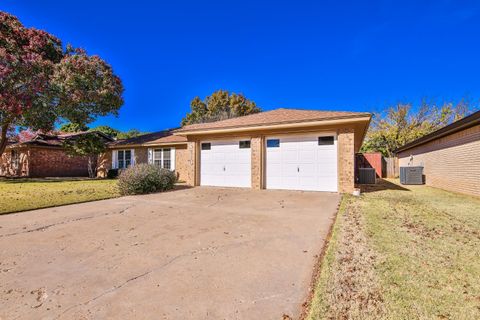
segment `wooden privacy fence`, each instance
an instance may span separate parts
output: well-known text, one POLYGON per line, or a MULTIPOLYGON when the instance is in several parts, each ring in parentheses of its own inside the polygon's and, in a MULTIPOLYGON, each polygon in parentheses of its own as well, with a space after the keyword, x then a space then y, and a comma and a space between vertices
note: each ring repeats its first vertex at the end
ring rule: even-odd
POLYGON ((397 178, 399 175, 399 171, 398 158, 396 157, 390 157, 388 158, 384 157, 385 169, 385 174, 386 178, 397 178))
POLYGON ((375 169, 376 174, 377 178, 398 178, 399 174, 398 158, 394 157, 384 157, 379 153, 360 153, 355 155, 355 181, 359 184, 360 174, 360 169, 369 168, 375 169))

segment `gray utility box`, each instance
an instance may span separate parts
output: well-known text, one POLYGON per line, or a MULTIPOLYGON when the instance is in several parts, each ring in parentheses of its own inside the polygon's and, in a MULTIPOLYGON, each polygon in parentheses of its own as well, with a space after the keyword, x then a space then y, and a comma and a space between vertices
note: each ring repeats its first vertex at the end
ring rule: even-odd
POLYGON ((400 183, 406 185, 419 185, 424 184, 423 173, 423 167, 421 166, 408 166, 406 167, 400 167, 400 183))
POLYGON ((376 182, 376 173, 374 168, 359 168, 359 179, 358 183, 361 184, 375 184, 376 182))

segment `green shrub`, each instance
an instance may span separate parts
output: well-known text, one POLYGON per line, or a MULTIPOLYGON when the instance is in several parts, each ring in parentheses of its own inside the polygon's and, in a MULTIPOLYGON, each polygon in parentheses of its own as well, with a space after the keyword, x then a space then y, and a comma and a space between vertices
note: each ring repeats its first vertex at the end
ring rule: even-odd
POLYGON ((118 182, 120 193, 124 195, 143 194, 173 189, 175 183, 177 179, 175 173, 166 169, 162 169, 155 165, 149 164, 139 164, 121 171, 118 182))

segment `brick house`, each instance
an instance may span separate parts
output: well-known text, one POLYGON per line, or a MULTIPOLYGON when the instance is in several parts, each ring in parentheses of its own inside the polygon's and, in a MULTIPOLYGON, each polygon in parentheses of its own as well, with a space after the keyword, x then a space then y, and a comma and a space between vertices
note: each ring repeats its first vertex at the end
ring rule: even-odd
POLYGON ((110 144, 111 151, 104 156, 99 174, 104 176, 109 168, 121 168, 143 162, 152 163, 177 171, 180 179, 186 181, 188 185, 199 186, 247 187, 257 189, 277 189, 340 192, 351 192, 354 188, 354 155, 360 148, 371 119, 371 114, 355 112, 338 112, 288 109, 277 109, 271 111, 230 119, 207 123, 189 125, 177 130, 159 132, 126 141, 115 142, 110 144))
POLYGON ((109 169, 123 169, 139 163, 151 163, 167 169, 174 170, 181 182, 187 173, 187 139, 180 136, 173 135, 173 130, 165 130, 127 139, 110 142, 108 145, 110 151, 100 157, 97 172, 98 177, 106 177, 109 169))
MULTIPOLYGON (((66 154, 63 148, 63 141, 85 133, 76 133, 74 134, 62 134, 58 135, 46 134, 36 134, 31 140, 17 143, 13 142, 8 145, 0 160, 0 176, 11 177, 81 177, 88 176, 88 159, 85 157, 73 157, 66 154)), ((107 141, 113 141, 111 138, 99 132, 95 132, 107 141)))
POLYGON ((480 196, 480 111, 475 113, 427 135, 409 143, 396 150, 400 166, 423 166, 426 184, 438 188, 473 195, 480 196))

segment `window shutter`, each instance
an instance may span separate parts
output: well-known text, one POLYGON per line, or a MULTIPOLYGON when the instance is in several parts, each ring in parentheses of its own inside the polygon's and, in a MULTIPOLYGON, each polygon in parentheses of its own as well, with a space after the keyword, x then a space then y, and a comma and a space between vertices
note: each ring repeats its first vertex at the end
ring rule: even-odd
POLYGON ((148 148, 148 162, 149 164, 153 164, 154 160, 153 162, 153 150, 152 148, 148 148))
POLYGON ((175 164, 176 160, 175 153, 175 148, 171 148, 171 156, 170 154, 171 160, 171 166, 170 170, 175 171, 175 164))
POLYGON ((116 150, 112 150, 112 169, 118 169, 118 151, 116 150))
POLYGON ((134 166, 135 164, 135 149, 131 149, 131 166, 134 166))

